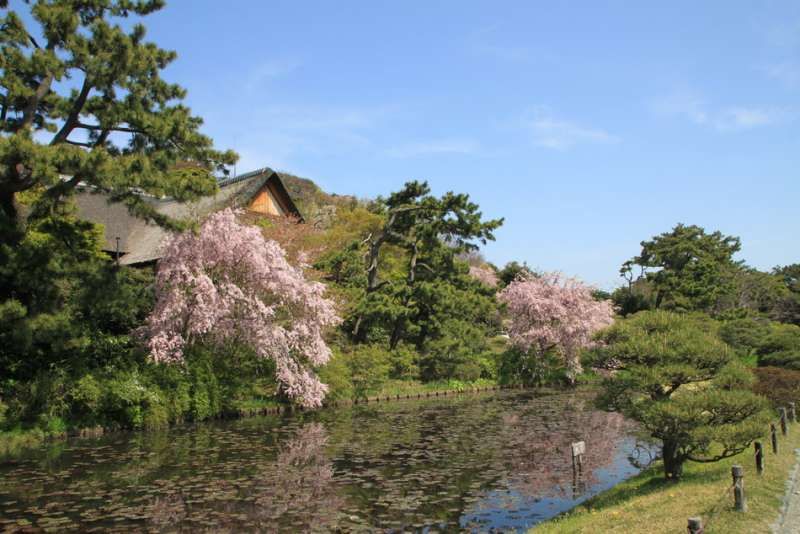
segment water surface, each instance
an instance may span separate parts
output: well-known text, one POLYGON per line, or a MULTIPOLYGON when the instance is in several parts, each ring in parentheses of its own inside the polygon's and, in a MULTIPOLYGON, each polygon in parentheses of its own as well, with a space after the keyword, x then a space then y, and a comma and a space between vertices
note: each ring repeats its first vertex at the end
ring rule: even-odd
POLYGON ((548 393, 525 391, 505 391, 454 397, 395 402, 181 427, 161 432, 117 434, 98 439, 83 439, 52 445, 0 464, 0 529, 41 528, 56 531, 72 530, 197 532, 284 531, 453 531, 523 530, 568 509, 639 471, 641 465, 648 463, 653 449, 637 441, 634 426, 617 414, 593 410, 589 392, 548 393), (581 473, 573 469, 570 443, 581 439, 587 444, 581 473))

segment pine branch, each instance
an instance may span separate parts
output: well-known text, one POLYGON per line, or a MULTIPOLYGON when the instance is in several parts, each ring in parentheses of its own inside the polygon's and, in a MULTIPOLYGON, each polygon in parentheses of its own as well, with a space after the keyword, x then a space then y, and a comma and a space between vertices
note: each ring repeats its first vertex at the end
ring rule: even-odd
MULTIPOLYGON (((54 78, 53 72, 47 72, 39 84, 33 96, 29 101, 23 111, 22 119, 15 130, 20 130, 31 125, 35 117, 38 106, 41 101, 50 89, 54 78)), ((55 47, 55 43, 51 41, 47 46, 47 50, 52 52, 55 47)), ((38 48, 35 40, 29 35, 34 45, 38 48)))
POLYGON ((89 148, 94 148, 92 147, 96 146, 90 143, 80 142, 70 140, 66 139, 68 140, 63 141, 68 144, 89 148))
POLYGON ((64 124, 59 132, 55 135, 50 144, 54 145, 67 140, 68 136, 79 123, 78 120, 81 112, 86 102, 88 96, 92 88, 92 85, 88 77, 85 76, 81 90, 64 124))
POLYGON ((99 125, 95 125, 79 122, 74 126, 78 128, 95 131, 114 131, 147 135, 144 130, 130 127, 117 126, 111 127, 106 127, 99 125))

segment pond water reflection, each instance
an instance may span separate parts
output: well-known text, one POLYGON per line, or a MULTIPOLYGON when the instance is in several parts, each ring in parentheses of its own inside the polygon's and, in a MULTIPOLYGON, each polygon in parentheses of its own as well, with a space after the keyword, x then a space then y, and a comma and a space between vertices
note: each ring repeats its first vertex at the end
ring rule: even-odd
POLYGON ((655 450, 636 441, 634 426, 619 415, 592 410, 590 392, 554 393, 508 391, 475 395, 358 406, 351 408, 188 426, 157 433, 119 434, 95 440, 77 440, 58 444, 0 464, 0 528, 37 527, 56 530, 259 531, 471 530, 475 531, 524 529, 566 510, 639 471, 639 463, 647 463, 655 450), (576 474, 572 467, 570 442, 586 441, 582 473, 576 474))

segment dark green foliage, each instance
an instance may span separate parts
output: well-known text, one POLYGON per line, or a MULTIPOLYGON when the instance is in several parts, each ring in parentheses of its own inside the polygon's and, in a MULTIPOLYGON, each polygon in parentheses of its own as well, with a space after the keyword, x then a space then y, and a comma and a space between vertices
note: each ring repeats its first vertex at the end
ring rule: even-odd
POLYGON ((318 371, 318 375, 323 383, 327 385, 329 389, 324 402, 328 403, 354 399, 354 388, 351 377, 351 372, 346 360, 346 356, 339 351, 335 351, 330 361, 318 371))
POLYGON ((348 368, 353 391, 353 399, 364 399, 376 392, 388 380, 390 368, 389 356, 386 350, 378 346, 370 345, 361 345, 353 348, 351 352, 345 354, 344 362, 348 368))
POLYGON ((132 188, 159 196, 171 196, 185 201, 213 192, 217 184, 209 172, 236 161, 235 153, 214 151, 211 140, 198 131, 203 122, 181 103, 186 90, 161 78, 160 73, 177 55, 145 41, 145 26, 136 23, 128 32, 119 23, 130 15, 144 16, 163 7, 160 1, 101 0, 89 3, 73 0, 28 2, 31 27, 13 10, 6 11, 0 21, 0 65, 0 88, 4 91, 0 121, 0 220, 12 226, 18 215, 14 199, 20 192, 37 191, 32 213, 36 217, 49 212, 82 183, 110 192, 114 200, 125 203, 133 212, 163 223, 169 222, 138 195, 132 188))
POLYGON ((334 250, 320 258, 314 265, 314 268, 323 271, 326 275, 327 280, 344 287, 350 287, 363 288, 366 284, 366 275, 364 268, 363 251, 359 242, 356 240, 342 250, 334 250))
POLYGON ((439 326, 439 331, 436 336, 427 343, 420 359, 420 377, 426 381, 431 381, 452 378, 464 381, 473 381, 479 378, 489 378, 487 369, 491 366, 485 360, 489 359, 485 330, 466 321, 453 319, 439 326))
POLYGON ((762 367, 779 367, 789 369, 800 370, 800 351, 796 350, 783 350, 779 351, 771 352, 758 358, 758 365, 762 367))
MULTIPOLYGON (((162 7, 162 1, 101 0, 89 3, 70 0, 24 2, 19 7, 31 10, 27 18, 10 9, 3 12, 0 22, 0 271, 0 398, 6 399, 6 424, 37 425, 50 431, 62 431, 67 424, 119 426, 136 428, 161 426, 188 414, 193 369, 163 377, 162 369, 145 363, 130 335, 140 325, 151 307, 152 272, 117 267, 101 250, 103 228, 77 218, 69 200, 79 185, 104 191, 136 214, 162 224, 179 225, 154 212, 138 192, 190 201, 217 189, 213 172, 234 161, 235 153, 214 151, 211 140, 199 132, 202 121, 181 103, 186 91, 161 79, 159 74, 176 56, 144 40, 145 30, 140 23, 123 30, 120 21, 128 15, 144 16, 162 7)), ((219 414, 219 400, 211 402, 203 414, 219 414)))
POLYGON ((343 250, 334 250, 320 259, 315 266, 326 273, 326 278, 354 299, 351 310, 345 317, 344 327, 356 344, 384 344, 392 355, 401 347, 418 352, 419 357, 394 358, 392 377, 410 377, 418 368, 418 378, 429 380, 456 378, 468 380, 494 373, 494 365, 482 356, 487 352, 486 338, 500 327, 493 289, 469 276, 469 264, 463 259, 477 249, 477 245, 493 238, 493 232, 502 222, 498 220, 483 221, 478 207, 465 195, 448 193, 440 197, 431 196, 427 183, 408 182, 403 189, 375 202, 370 208, 383 218, 382 228, 369 233, 366 239, 354 241, 343 250))
POLYGON ((780 302, 776 306, 773 312, 773 317, 777 320, 782 322, 791 323, 800 326, 800 263, 796 263, 787 266, 777 267, 773 270, 773 275, 779 279, 788 292, 780 302))
POLYGON ((651 241, 643 241, 641 252, 622 266, 621 274, 631 281, 636 279, 634 268, 639 268, 644 279, 649 282, 654 293, 653 307, 682 311, 711 311, 720 300, 733 292, 733 273, 739 265, 731 258, 740 248, 739 239, 716 232, 708 234, 699 226, 678 224, 672 231, 656 236, 651 241))
POLYGON ((680 479, 683 464, 686 460, 705 462, 716 461, 741 452, 755 439, 764 434, 766 421, 763 400, 746 389, 753 380, 752 374, 737 362, 727 345, 718 338, 714 322, 701 316, 682 315, 663 311, 643 311, 619 322, 599 335, 604 344, 598 349, 599 359, 616 360, 620 370, 605 382, 604 405, 619 410, 640 423, 654 437, 663 442, 663 455, 666 478, 680 479))
POLYGON ((7 261, 0 268, 0 312, 6 319, 0 327, 0 337, 6 337, 11 342, 0 344, 0 361, 3 379, 30 380, 40 372, 58 367, 73 372, 112 364, 123 365, 122 361, 129 358, 133 345, 129 336, 130 331, 141 323, 151 307, 151 274, 114 266, 100 251, 100 231, 95 225, 78 220, 67 210, 30 225, 21 241, 14 246, 0 243, 0 248, 7 261))
POLYGON ((721 298, 717 304, 717 315, 730 310, 746 310, 751 313, 771 317, 769 318, 780 320, 780 308, 791 295, 790 291, 783 283, 780 277, 772 273, 762 272, 748 266, 740 266, 733 270, 732 278, 733 288, 731 293, 721 298))
POLYGON ((800 327, 795 325, 783 324, 774 324, 771 329, 770 333, 766 336, 758 347, 757 351, 759 355, 763 356, 771 353, 785 351, 800 351, 800 327))
POLYGON ((353 400, 366 399, 370 395, 376 393, 389 378, 393 367, 393 358, 385 349, 377 345, 359 345, 350 348, 347 352, 335 351, 330 362, 319 370, 320 379, 329 386, 329 392, 326 397, 326 401, 353 400))
POLYGON ((566 375, 563 368, 563 359, 553 350, 543 355, 530 351, 525 352, 512 347, 506 350, 501 356, 499 368, 497 373, 499 382, 506 385, 520 385, 530 387, 540 386, 550 383, 556 383, 566 381, 566 375))
POLYGON ((725 321, 721 324, 719 332, 720 338, 733 348, 743 354, 749 354, 761 346, 770 333, 770 325, 769 321, 762 318, 751 316, 725 321))
POLYGON ((42 373, 30 380, 7 386, 9 419, 27 425, 42 426, 59 419, 71 428, 99 426, 110 428, 160 428, 169 424, 189 420, 199 421, 241 411, 242 403, 275 398, 276 388, 270 363, 241 348, 233 346, 226 351, 214 353, 193 346, 188 352, 185 366, 155 365, 144 362, 127 361, 127 367, 108 366, 88 372, 71 370, 71 375, 62 370, 42 373))
POLYGON ((773 323, 768 334, 762 340, 756 350, 758 357, 758 366, 764 366, 782 367, 800 370, 800 327, 788 324, 773 323))
POLYGON ((389 373, 389 378, 393 379, 408 380, 418 379, 420 375, 419 360, 419 355, 417 351, 406 345, 400 345, 388 353, 389 373))
POLYGON ((771 401, 774 407, 786 407, 789 402, 800 403, 800 370, 794 370, 776 367, 762 367, 753 369, 757 381, 751 386, 754 392, 767 398, 771 401))
MULTIPOLYGON (((611 298, 618 313, 624 317, 637 312, 647 310, 653 309, 655 305, 655 294, 652 288, 652 284, 642 277, 635 280, 629 278, 627 286, 618 288, 612 292, 611 298)), ((623 275, 630 277, 631 273, 626 270, 627 266, 623 266, 623 275)))
POLYGON ((524 262, 521 264, 515 261, 511 261, 504 266, 498 273, 498 277, 502 286, 505 287, 520 276, 523 275, 535 275, 534 271, 524 262))

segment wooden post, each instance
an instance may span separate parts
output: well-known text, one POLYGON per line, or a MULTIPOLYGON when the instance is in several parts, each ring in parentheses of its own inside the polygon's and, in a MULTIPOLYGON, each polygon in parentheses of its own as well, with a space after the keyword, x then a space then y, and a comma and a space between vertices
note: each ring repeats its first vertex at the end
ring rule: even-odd
POLYGON ((584 492, 582 476, 582 457, 585 452, 585 442, 581 441, 571 443, 573 477, 573 497, 576 498, 584 492))
POLYGON ((745 499, 743 479, 744 474, 742 466, 738 465, 732 465, 732 472, 735 507, 735 511, 746 512, 747 510, 746 499, 745 499))
POLYGON ((757 472, 758 476, 759 475, 763 474, 764 466, 764 462, 763 447, 761 441, 754 442, 755 456, 755 460, 757 472))
POLYGON ((797 422, 796 406, 796 402, 789 402, 789 408, 790 422, 795 423, 797 422))
POLYGON ((573 468, 577 466, 579 471, 582 471, 582 457, 585 452, 585 442, 581 441, 577 442, 573 442, 571 445, 573 468))
POLYGON ((778 449, 777 434, 776 427, 774 423, 770 423, 770 430, 772 449, 774 454, 778 454, 778 449))
POLYGON ((779 409, 780 417, 780 421, 781 431, 782 435, 786 436, 788 431, 787 430, 787 417, 786 408, 782 407, 780 408, 779 409))
POLYGON ((703 534, 704 530, 703 531, 702 518, 700 517, 689 517, 688 520, 688 534, 703 534))

